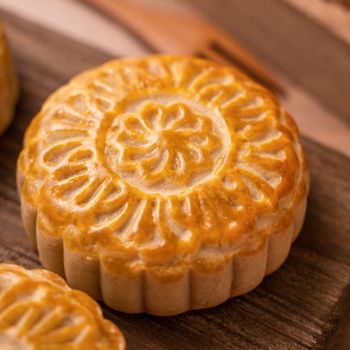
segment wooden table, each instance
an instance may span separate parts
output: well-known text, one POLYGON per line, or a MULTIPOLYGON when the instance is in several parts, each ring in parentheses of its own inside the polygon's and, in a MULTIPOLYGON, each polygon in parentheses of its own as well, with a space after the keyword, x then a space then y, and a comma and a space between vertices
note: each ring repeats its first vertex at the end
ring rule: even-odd
MULTIPOLYGON (((346 37, 312 10, 305 8, 296 0, 220 0, 193 0, 185 5, 210 17, 241 41, 278 75, 288 94, 282 101, 296 117, 304 136, 303 141, 309 157, 312 181, 308 213, 303 231, 294 245, 289 258, 280 270, 264 280, 261 286, 249 294, 229 301, 210 310, 191 312, 171 318, 159 318, 146 315, 125 315, 104 307, 105 315, 119 325, 126 336, 129 349, 323 349, 339 338, 347 350, 350 345, 345 345, 346 337, 334 337, 340 329, 346 329, 345 322, 350 312, 350 134, 350 48, 346 37)), ((101 63, 113 56, 141 54, 149 50, 136 38, 79 3, 62 0, 0 0, 1 13, 11 41, 22 85, 22 91, 15 122, 0 141, 0 219, 2 223, 0 234, 0 260, 15 262, 27 267, 39 266, 38 258, 24 235, 19 214, 19 205, 15 187, 15 166, 24 130, 47 96, 76 73, 101 63), (86 46, 87 41, 96 48, 86 46)), ((185 2, 172 3, 172 9, 182 10, 185 2)), ((331 5, 327 10, 337 14, 341 10, 331 5)), ((345 22, 348 17, 341 15, 345 22)))

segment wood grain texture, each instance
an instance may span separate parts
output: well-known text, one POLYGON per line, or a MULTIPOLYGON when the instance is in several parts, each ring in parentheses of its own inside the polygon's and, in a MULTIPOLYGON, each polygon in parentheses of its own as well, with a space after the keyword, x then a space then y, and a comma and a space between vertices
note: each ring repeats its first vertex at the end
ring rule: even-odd
POLYGON ((290 80, 303 87, 325 105, 335 112, 350 126, 350 113, 348 91, 350 91, 350 48, 344 41, 339 39, 326 29, 310 19, 292 6, 283 1, 277 0, 248 0, 244 1, 236 0, 222 0, 219 7, 216 2, 211 0, 190 0, 195 6, 234 37, 241 41, 244 45, 270 68, 275 67, 286 74, 290 80))
MULTIPOLYGON (((304 143, 309 157, 312 181, 308 213, 303 231, 293 247, 290 256, 281 269, 264 280, 261 286, 247 295, 230 300, 222 305, 208 310, 193 312, 169 318, 159 318, 148 315, 125 315, 104 307, 106 317, 116 322, 125 334, 129 349, 324 349, 335 333, 339 323, 349 310, 348 301, 350 297, 350 185, 349 180, 350 162, 348 158, 304 138, 304 143)), ((52 91, 65 82, 73 75, 87 68, 98 65, 110 57, 32 24, 22 21, 11 15, 1 12, 11 41, 22 84, 22 94, 14 123, 0 141, 0 256, 1 260, 18 263, 26 267, 39 267, 38 255, 31 248, 22 228, 15 185, 16 158, 20 149, 24 130, 44 100, 52 91)))
POLYGON ((350 10, 346 11, 344 7, 341 7, 337 1, 313 0, 304 1, 302 0, 283 0, 285 1, 293 6, 309 17, 309 18, 314 20, 337 36, 348 44, 350 44, 350 10))

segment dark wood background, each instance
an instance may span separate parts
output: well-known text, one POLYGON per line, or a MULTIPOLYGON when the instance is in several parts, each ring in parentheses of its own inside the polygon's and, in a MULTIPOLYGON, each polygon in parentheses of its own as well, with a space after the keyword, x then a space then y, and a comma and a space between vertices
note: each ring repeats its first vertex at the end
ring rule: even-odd
MULTIPOLYGON (((230 300, 220 306, 204 311, 190 312, 174 317, 160 318, 147 315, 125 315, 104 307, 105 316, 119 325, 126 337, 129 349, 324 349, 331 343, 350 311, 350 159, 304 137, 304 144, 309 158, 312 183, 306 222, 302 233, 295 243, 288 259, 281 269, 264 280, 261 286, 247 295, 230 300)), ((12 45, 22 87, 21 96, 14 123, 0 141, 0 260, 17 263, 26 267, 39 267, 40 263, 24 234, 20 218, 18 199, 15 186, 16 159, 20 150, 24 130, 47 96, 76 73, 106 61, 109 56, 9 14, 1 11, 12 45)), ((350 80, 343 76, 350 58, 349 50, 345 44, 333 38, 329 38, 341 53, 341 57, 335 63, 335 58, 323 48, 310 48, 310 52, 298 54, 298 60, 292 58, 301 50, 300 43, 285 42, 288 53, 282 51, 279 57, 270 57, 269 53, 273 45, 282 45, 285 35, 291 35, 281 22, 277 29, 275 24, 263 30, 273 31, 274 40, 265 45, 255 43, 264 39, 259 18, 255 16, 249 21, 256 36, 246 41, 267 64, 276 64, 287 67, 290 76, 333 109, 343 118, 349 118, 349 98, 347 94, 335 93, 335 87, 350 92, 350 80), (301 67, 314 64, 314 70, 306 75, 301 71, 301 67), (322 58, 316 62, 309 54, 322 58), (325 79, 318 77, 322 73, 325 79)), ((304 30, 300 29, 300 41, 309 40, 310 31, 317 33, 323 30, 316 25, 306 25, 305 17, 299 16, 294 19, 304 30)), ((194 0, 203 11, 210 11, 214 19, 218 18, 216 8, 210 5, 209 0, 194 0)), ((243 36, 242 23, 230 21, 228 12, 225 26, 229 30, 243 36)), ((267 17, 277 9, 269 5, 279 0, 269 1, 255 1, 267 17)), ((249 4, 254 2, 234 1, 244 16, 250 16, 249 4), (247 8, 238 4, 248 4, 247 8)), ((229 7, 231 2, 223 0, 229 7)), ((284 11, 284 5, 277 11, 284 11)), ((277 19, 282 14, 275 13, 277 19)))
POLYGON ((350 87, 350 45, 316 22, 284 1, 280 0, 222 0, 218 2, 211 0, 191 0, 190 2, 201 12, 237 38, 267 66, 281 71, 288 79, 309 92, 319 101, 333 111, 350 125, 350 103, 349 99, 350 87))

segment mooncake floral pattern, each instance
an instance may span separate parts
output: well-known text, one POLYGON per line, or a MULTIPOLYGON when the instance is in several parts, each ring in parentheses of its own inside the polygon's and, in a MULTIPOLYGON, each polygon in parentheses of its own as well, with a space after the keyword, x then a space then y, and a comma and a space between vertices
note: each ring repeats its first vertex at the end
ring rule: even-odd
POLYGON ((276 217, 272 225, 288 225, 292 219, 294 205, 300 198, 305 185, 305 163, 296 128, 292 120, 281 108, 273 95, 238 72, 206 61, 176 57, 155 57, 112 62, 78 77, 50 98, 27 132, 25 146, 20 158, 19 167, 25 176, 22 191, 27 201, 38 210, 38 226, 45 224, 47 232, 65 237, 65 243, 96 255, 116 252, 135 265, 135 261, 142 260, 144 264, 161 264, 180 256, 193 258, 209 247, 235 247, 254 235, 272 229, 263 225, 259 218, 276 217), (211 111, 211 115, 192 108, 198 105, 200 110, 211 111), (132 110, 134 101, 144 101, 132 110), (156 96, 166 96, 165 101, 161 100, 156 96))
POLYGON ((122 118, 117 118, 115 126, 110 137, 113 149, 117 151, 117 157, 112 151, 113 157, 110 161, 118 172, 131 172, 136 175, 147 185, 165 182, 172 185, 187 185, 193 176, 214 168, 214 152, 222 147, 219 133, 215 128, 210 118, 194 113, 189 107, 182 103, 175 103, 169 106, 151 103, 146 103, 137 110, 135 114, 129 114, 122 118))
POLYGON ((61 278, 54 274, 43 270, 37 270, 29 271, 15 265, 5 264, 0 264, 0 344, 7 349, 50 349, 54 350, 65 349, 94 349, 99 350, 124 349, 124 340, 119 330, 111 322, 104 320, 99 306, 89 297, 81 292, 70 289, 61 278))

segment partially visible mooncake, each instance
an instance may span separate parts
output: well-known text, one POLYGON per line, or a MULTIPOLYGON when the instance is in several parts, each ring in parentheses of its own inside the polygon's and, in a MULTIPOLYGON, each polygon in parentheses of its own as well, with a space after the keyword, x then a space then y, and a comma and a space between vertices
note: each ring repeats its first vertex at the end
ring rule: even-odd
POLYGON ((207 308, 222 303, 230 297, 246 293, 258 285, 266 275, 276 270, 286 259, 293 241, 300 232, 304 218, 308 188, 308 171, 298 132, 293 120, 283 109, 274 95, 235 69, 204 60, 173 56, 151 56, 137 59, 116 60, 78 76, 51 96, 34 119, 26 133, 24 147, 18 162, 18 181, 24 225, 28 234, 38 249, 43 266, 65 277, 72 287, 80 289, 117 310, 133 313, 144 312, 159 315, 172 315, 191 309, 207 308))
POLYGON ((62 278, 51 272, 44 270, 27 270, 16 265, 6 264, 0 264, 0 349, 5 350, 44 350, 48 349, 55 350, 91 350, 120 350, 125 349, 124 339, 118 328, 112 323, 104 319, 100 307, 88 296, 82 292, 70 289, 62 278))
POLYGON ((18 96, 18 84, 10 52, 8 46, 3 27, 0 23, 0 135, 4 132, 12 120, 13 115, 16 101, 18 96))

